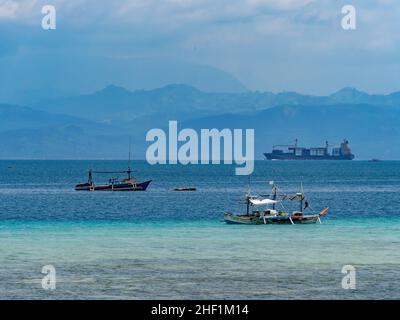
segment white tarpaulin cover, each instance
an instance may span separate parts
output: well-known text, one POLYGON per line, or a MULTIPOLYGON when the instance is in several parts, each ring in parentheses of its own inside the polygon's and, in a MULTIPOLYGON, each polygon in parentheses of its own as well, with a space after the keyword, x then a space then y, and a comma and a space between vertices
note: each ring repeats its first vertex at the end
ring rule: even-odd
POLYGON ((254 205, 269 205, 278 203, 281 201, 278 201, 270 199, 250 199, 250 202, 254 205))

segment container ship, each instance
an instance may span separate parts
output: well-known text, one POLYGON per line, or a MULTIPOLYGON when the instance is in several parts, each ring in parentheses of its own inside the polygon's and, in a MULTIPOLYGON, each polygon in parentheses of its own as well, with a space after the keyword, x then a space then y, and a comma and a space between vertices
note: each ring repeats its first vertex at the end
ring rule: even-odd
POLYGON ((306 148, 298 146, 298 139, 296 139, 294 145, 274 145, 271 153, 264 153, 265 158, 268 160, 354 160, 354 155, 351 151, 348 140, 345 139, 338 147, 333 147, 331 154, 329 151, 329 145, 327 141, 324 147, 316 147, 306 148))

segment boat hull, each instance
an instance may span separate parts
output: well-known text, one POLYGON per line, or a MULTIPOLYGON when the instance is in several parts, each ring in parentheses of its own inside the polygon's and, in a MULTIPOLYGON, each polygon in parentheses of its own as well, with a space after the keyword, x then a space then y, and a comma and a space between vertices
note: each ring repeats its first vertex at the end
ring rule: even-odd
POLYGON ((146 191, 147 187, 148 187, 152 180, 151 180, 141 183, 122 183, 118 184, 102 185, 96 185, 87 183, 83 184, 79 184, 75 186, 75 190, 78 191, 146 191))
POLYGON ((272 224, 311 224, 315 223, 319 221, 319 215, 314 215, 292 216, 267 216, 263 217, 255 215, 236 215, 229 213, 224 213, 224 221, 229 224, 245 224, 249 225, 272 224))
POLYGON ((286 153, 264 153, 264 157, 268 160, 352 160, 354 159, 354 155, 345 155, 337 156, 327 155, 321 156, 301 155, 297 155, 286 153))

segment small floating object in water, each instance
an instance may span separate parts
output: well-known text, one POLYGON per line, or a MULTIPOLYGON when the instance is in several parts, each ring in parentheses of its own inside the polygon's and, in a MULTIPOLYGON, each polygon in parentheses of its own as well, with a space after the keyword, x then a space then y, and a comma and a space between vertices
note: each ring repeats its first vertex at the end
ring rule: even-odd
POLYGON ((383 161, 380 159, 374 158, 370 160, 368 161, 370 162, 379 162, 383 161))
POLYGON ((174 191, 196 191, 197 189, 193 187, 178 187, 180 188, 175 188, 174 191))

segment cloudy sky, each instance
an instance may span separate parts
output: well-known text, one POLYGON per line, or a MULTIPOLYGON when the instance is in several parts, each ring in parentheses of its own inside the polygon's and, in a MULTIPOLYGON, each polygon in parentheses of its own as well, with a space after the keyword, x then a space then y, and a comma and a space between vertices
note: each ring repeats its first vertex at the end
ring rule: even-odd
POLYGON ((0 0, 0 100, 24 92, 43 90, 53 90, 68 93, 85 93, 112 83, 132 89, 153 88, 172 82, 184 82, 211 90, 218 87, 239 90, 241 85, 249 90, 272 91, 295 91, 311 94, 329 94, 345 86, 355 87, 373 93, 387 93, 400 90, 400 1, 396 0, 212 0, 128 0, 110 1, 86 0, 0 0), (41 27, 41 7, 47 4, 54 5, 57 10, 57 29, 44 31, 41 27), (353 4, 357 11, 357 29, 348 31, 341 28, 342 5, 353 4))

